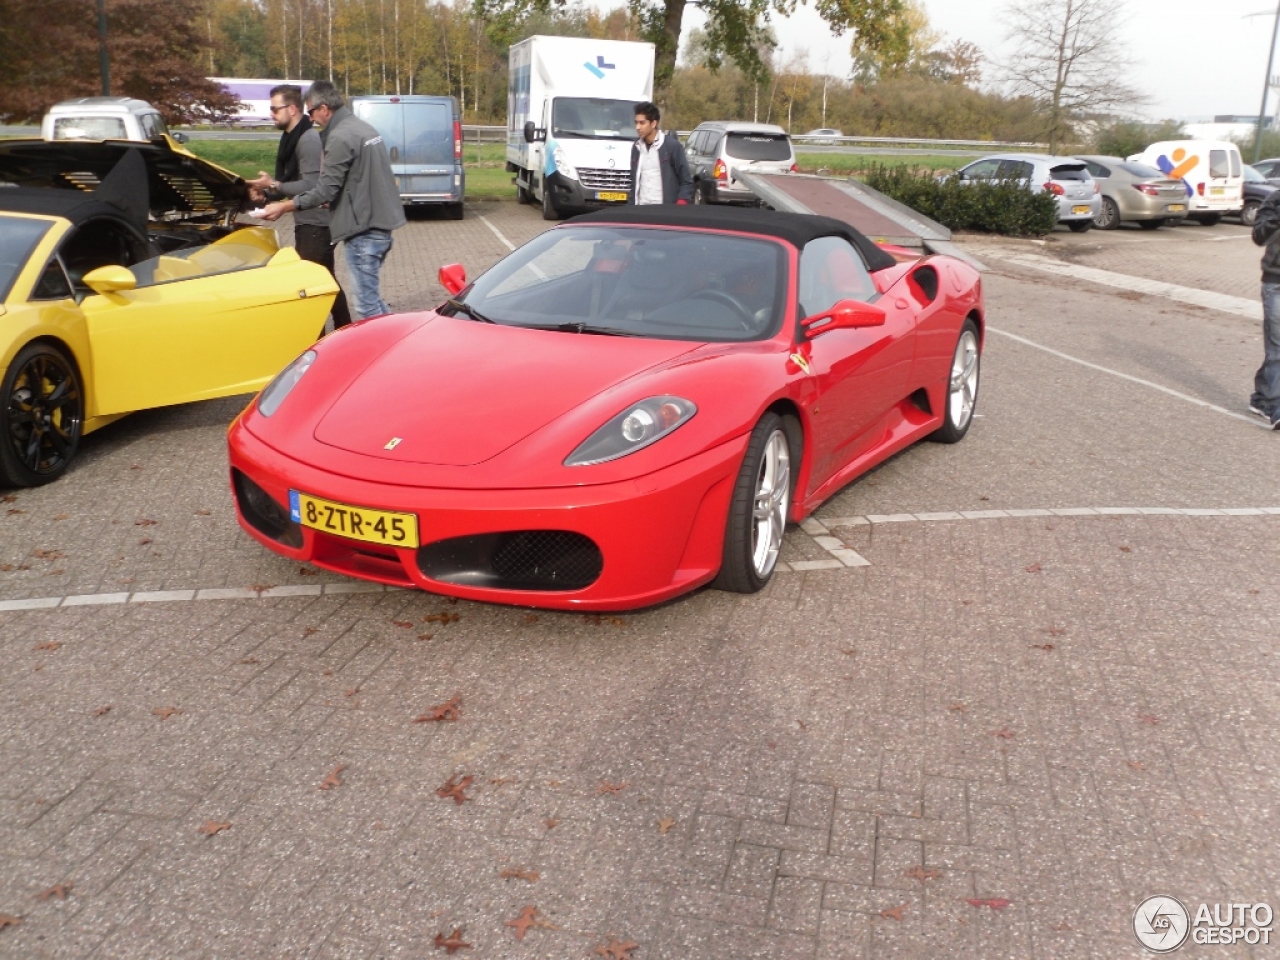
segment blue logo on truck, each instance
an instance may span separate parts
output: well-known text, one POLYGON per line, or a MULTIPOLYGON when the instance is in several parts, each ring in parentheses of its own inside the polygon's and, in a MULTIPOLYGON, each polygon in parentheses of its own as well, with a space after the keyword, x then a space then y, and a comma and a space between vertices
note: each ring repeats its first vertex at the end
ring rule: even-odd
POLYGON ((598 56, 595 64, 588 62, 584 63, 584 67, 598 78, 602 80, 605 76, 603 71, 615 69, 616 65, 610 63, 606 63, 604 56, 598 56))

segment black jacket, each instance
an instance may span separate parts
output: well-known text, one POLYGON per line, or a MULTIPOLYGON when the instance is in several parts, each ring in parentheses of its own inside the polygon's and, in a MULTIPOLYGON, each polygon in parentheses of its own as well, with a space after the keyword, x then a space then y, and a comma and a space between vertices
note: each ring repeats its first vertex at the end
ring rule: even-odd
POLYGON ((1266 247, 1262 260, 1263 283, 1280 284, 1280 190, 1274 190, 1263 202, 1259 209, 1252 231, 1252 238, 1255 244, 1266 247))
MULTIPOLYGON (((693 181, 683 146, 674 134, 664 133, 662 143, 658 150, 659 161, 661 172, 664 204, 672 204, 678 201, 691 202, 693 195, 693 181)), ((630 155, 631 204, 636 204, 637 172, 640 154, 639 139, 633 143, 630 155)))

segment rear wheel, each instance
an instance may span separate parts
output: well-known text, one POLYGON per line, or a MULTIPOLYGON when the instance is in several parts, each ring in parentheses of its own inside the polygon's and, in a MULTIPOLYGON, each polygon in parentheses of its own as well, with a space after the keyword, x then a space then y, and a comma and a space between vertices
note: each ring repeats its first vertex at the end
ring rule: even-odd
POLYGON ((0 485, 20 487, 38 486, 56 480, 65 472, 76 452, 81 435, 84 408, 82 391, 74 365, 59 348, 36 342, 18 353, 0 384, 0 485))
POLYGON ((1260 204, 1258 201, 1249 201, 1244 206, 1240 215, 1241 223, 1246 226, 1251 227, 1255 224, 1260 204))
POLYGON ((520 184, 519 179, 516 182, 516 196, 518 204, 527 205, 533 202, 533 197, 529 190, 520 184))
POLYGON ((961 328, 948 377, 943 423, 930 437, 933 441, 944 443, 955 443, 963 439, 971 425, 977 401, 980 382, 980 354, 977 327, 972 319, 966 319, 961 328))
POLYGON ((1118 206, 1114 200, 1108 197, 1104 197, 1099 215, 1094 219, 1094 225, 1098 228, 1104 230, 1112 230, 1118 228, 1121 223, 1121 216, 1118 206))
POLYGON ((1157 219, 1138 221, 1140 227, 1145 230, 1155 230, 1162 226, 1167 222, 1162 218, 1157 218, 1157 219))
POLYGON ((693 204, 698 205, 703 205, 707 203, 702 187, 701 181, 694 181, 693 198, 693 204))
POLYGON ((1072 232, 1081 233, 1086 232, 1092 228, 1094 224, 1094 220, 1078 220, 1076 221, 1070 221, 1066 224, 1072 232))
POLYGON ((755 593, 766 585, 775 570, 785 531, 791 503, 793 477, 792 462, 798 461, 802 440, 799 424, 792 418, 768 412, 754 427, 734 488, 727 520, 721 569, 714 585, 723 590, 742 593, 755 593))

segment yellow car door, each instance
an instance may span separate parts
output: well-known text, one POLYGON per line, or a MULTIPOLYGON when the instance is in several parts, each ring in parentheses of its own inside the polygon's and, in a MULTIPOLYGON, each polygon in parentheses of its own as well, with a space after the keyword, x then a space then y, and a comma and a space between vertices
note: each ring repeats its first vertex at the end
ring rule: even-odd
POLYGON ((277 251, 271 230, 251 228, 238 231, 211 245, 151 259, 128 269, 109 267, 85 275, 85 282, 96 291, 82 301, 91 350, 92 414, 99 416, 257 391, 319 336, 339 286, 325 267, 299 258, 293 247, 277 251))

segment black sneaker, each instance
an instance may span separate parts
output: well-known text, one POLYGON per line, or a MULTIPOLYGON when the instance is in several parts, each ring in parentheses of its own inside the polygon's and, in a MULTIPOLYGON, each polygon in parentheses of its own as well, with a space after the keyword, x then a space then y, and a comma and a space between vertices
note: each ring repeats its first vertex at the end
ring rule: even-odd
POLYGON ((1280 431, 1280 416, 1275 417, 1277 418, 1271 420, 1271 429, 1274 431, 1280 431))
POLYGON ((1264 419, 1270 419, 1269 415, 1255 404, 1251 403, 1249 407, 1249 412, 1264 419))

